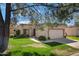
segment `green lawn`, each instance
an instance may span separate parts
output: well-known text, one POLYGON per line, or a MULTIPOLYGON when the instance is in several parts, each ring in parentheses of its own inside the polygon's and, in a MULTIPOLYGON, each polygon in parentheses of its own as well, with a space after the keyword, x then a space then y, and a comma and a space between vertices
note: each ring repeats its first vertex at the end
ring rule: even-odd
POLYGON ((61 55, 62 56, 66 55, 70 55, 74 53, 79 52, 79 50, 71 47, 65 44, 63 44, 55 42, 45 44, 43 43, 37 43, 33 41, 29 38, 18 38, 14 39, 10 38, 9 43, 9 45, 7 51, 8 51, 7 55, 9 55, 13 56, 11 55, 16 56, 32 56, 30 55, 35 56, 56 56, 57 54, 57 56, 61 55))
POLYGON ((79 37, 73 36, 67 36, 68 39, 79 41, 79 37))

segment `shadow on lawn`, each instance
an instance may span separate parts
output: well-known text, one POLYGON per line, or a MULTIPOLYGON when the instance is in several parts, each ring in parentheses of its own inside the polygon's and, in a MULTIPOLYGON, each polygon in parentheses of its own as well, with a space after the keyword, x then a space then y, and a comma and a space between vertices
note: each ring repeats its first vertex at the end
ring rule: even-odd
MULTIPOLYGON (((18 55, 19 52, 21 56, 48 56, 45 54, 41 54, 37 52, 33 51, 34 52, 22 52, 21 50, 17 50, 15 51, 7 52, 9 53, 5 55, 8 56, 17 56, 15 55, 16 53, 19 57, 19 53, 18 55)), ((62 43, 52 42, 50 43, 46 43, 44 44, 48 45, 52 47, 60 45, 62 45, 62 43)), ((50 52, 49 55, 50 56, 55 56, 57 55, 50 52)), ((39 50, 39 52, 40 52, 40 51, 39 50)))
MULTIPOLYGON (((22 52, 20 56, 48 56, 44 54, 40 54, 36 52, 22 52)), ((9 54, 4 55, 0 55, 1 56, 15 56, 17 55, 12 55, 12 52, 7 53, 9 54)), ((50 52, 49 56, 57 56, 55 54, 51 53, 50 52)), ((19 52, 20 53, 18 50, 16 53, 19 52)), ((19 56, 19 55, 18 54, 18 56, 19 56)))
MULTIPOLYGON (((28 53, 30 52, 25 52, 24 51, 23 56, 45 56, 47 55, 36 53, 38 52, 28 53)), ((50 52, 49 56, 57 56, 55 54, 51 53, 50 52)))
MULTIPOLYGON (((24 52, 21 50, 14 50, 16 51, 11 51, 4 55, 0 55, 1 56, 17 56, 15 55, 20 56, 47 56, 46 54, 42 54, 38 53, 41 51, 38 52, 34 52, 36 51, 31 52, 29 51, 30 52, 25 52, 24 50, 24 52)), ((52 47, 60 45, 62 45, 62 43, 52 42, 50 43, 46 43, 44 44, 48 45, 52 47)), ((49 55, 50 56, 55 56, 57 55, 50 52, 49 55)))
POLYGON ((52 42, 48 43, 44 43, 52 47, 64 44, 62 43, 55 42, 52 42))

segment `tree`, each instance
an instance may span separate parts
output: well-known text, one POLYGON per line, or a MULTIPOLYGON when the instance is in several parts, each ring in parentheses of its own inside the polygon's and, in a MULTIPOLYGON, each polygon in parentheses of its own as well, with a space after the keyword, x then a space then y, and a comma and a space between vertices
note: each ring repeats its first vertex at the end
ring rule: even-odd
POLYGON ((60 22, 64 21, 65 24, 66 21, 70 22, 70 21, 73 17, 73 13, 78 12, 79 12, 79 4, 75 3, 77 4, 73 3, 70 4, 68 3, 64 4, 60 4, 60 7, 54 12, 54 16, 57 17, 60 22))
POLYGON ((50 28, 54 26, 52 25, 54 25, 52 21, 53 19, 52 15, 53 16, 50 12, 49 9, 48 11, 46 11, 45 15, 45 19, 46 19, 44 24, 45 26, 46 28, 47 26, 48 32, 47 30, 48 35, 48 39, 50 39, 49 34, 50 28))
POLYGON ((11 13, 10 15, 11 9, 11 5, 12 4, 8 3, 6 5, 6 12, 5 21, 4 21, 2 16, 1 9, 0 10, 0 32, 1 30, 0 37, 0 52, 6 51, 4 50, 7 49, 9 37, 9 29, 10 23, 10 19, 11 13))
MULTIPOLYGON (((28 13, 29 16, 29 12, 26 12, 24 13, 24 11, 23 11, 26 7, 23 7, 24 5, 22 5, 22 8, 20 8, 21 6, 20 4, 19 5, 17 4, 16 6, 19 7, 16 9, 11 8, 11 3, 6 3, 6 16, 5 16, 5 22, 2 16, 1 9, 0 9, 0 31, 2 32, 0 33, 0 52, 4 52, 7 48, 8 47, 8 40, 9 40, 9 30, 10 30, 9 27, 10 25, 11 12, 13 12, 13 15, 17 17, 19 14, 22 14, 24 17, 26 13, 28 13), (17 15, 17 16, 16 15, 17 15)), ((27 11, 27 10, 24 10, 27 11)), ((28 6, 27 7, 28 7, 28 6)))

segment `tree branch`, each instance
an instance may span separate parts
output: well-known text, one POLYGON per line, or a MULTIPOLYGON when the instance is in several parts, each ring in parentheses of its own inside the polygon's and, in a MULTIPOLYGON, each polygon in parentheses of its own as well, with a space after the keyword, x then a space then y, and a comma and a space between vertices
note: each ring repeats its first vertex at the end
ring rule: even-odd
POLYGON ((19 10, 30 7, 41 6, 49 7, 58 8, 51 5, 40 4, 36 4, 34 5, 29 5, 25 7, 14 9, 10 11, 15 11, 19 10))

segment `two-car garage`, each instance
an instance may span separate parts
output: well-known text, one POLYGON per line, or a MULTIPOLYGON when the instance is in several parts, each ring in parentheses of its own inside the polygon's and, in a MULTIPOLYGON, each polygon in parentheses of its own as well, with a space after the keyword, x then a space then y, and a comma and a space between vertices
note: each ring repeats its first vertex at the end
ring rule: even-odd
POLYGON ((64 30, 60 29, 52 29, 54 30, 50 30, 49 33, 49 37, 52 39, 59 38, 63 38, 64 36, 64 30))
POLYGON ((60 38, 64 38, 64 30, 62 29, 51 29, 51 31, 50 29, 48 33, 48 30, 37 30, 36 33, 36 37, 42 36, 49 37, 50 37, 50 39, 55 39, 60 38), (49 33, 49 36, 48 35, 49 33))

